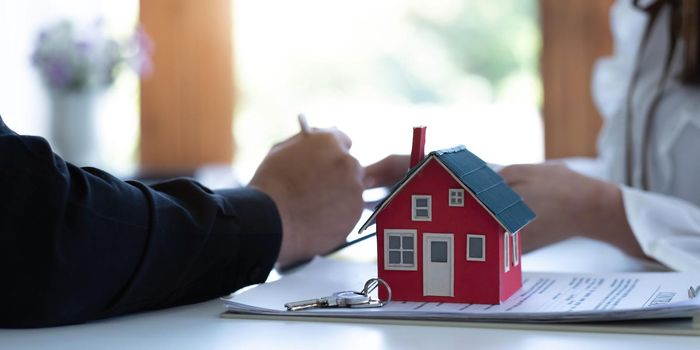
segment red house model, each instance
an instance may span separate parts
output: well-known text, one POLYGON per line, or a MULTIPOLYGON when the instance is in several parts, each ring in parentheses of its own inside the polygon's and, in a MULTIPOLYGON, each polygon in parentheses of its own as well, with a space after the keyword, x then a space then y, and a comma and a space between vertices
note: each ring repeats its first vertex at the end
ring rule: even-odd
MULTIPOLYGON (((500 304, 521 287, 520 244, 519 230, 534 219, 535 215, 497 173, 488 167, 486 163, 462 146, 433 152, 424 158, 425 127, 414 129, 413 145, 410 170, 360 229, 362 231, 376 222, 378 265, 378 276, 391 286, 393 300, 489 304, 500 304)), ((380 299, 388 298, 383 288, 380 292, 380 299)))

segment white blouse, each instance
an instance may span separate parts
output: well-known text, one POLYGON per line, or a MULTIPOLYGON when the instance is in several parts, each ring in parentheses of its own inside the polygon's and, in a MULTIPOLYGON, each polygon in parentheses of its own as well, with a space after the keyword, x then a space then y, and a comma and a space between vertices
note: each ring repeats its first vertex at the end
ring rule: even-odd
POLYGON ((700 271, 700 88, 681 85, 675 78, 681 73, 683 44, 678 45, 672 63, 668 82, 656 111, 649 142, 649 191, 640 191, 641 175, 640 159, 642 140, 642 124, 663 72, 665 56, 668 48, 668 24, 671 12, 667 7, 660 14, 654 27, 641 62, 641 73, 633 95, 632 145, 634 152, 632 177, 633 187, 624 186, 626 97, 635 65, 639 45, 648 19, 646 13, 633 7, 630 0, 616 2, 611 11, 611 26, 614 43, 614 55, 597 61, 593 75, 592 90, 595 102, 605 121, 598 142, 599 158, 582 167, 571 163, 572 168, 596 177, 621 184, 624 204, 629 223, 644 252, 649 256, 675 270, 700 271))

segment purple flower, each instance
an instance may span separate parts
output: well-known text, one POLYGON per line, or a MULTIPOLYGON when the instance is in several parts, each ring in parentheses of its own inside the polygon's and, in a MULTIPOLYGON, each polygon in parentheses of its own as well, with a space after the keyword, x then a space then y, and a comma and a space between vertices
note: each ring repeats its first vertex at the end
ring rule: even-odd
POLYGON ((143 26, 139 25, 133 35, 130 41, 130 45, 135 52, 130 61, 132 68, 133 69, 143 76, 149 76, 153 71, 153 65, 150 58, 152 53, 154 50, 154 43, 143 26))
POLYGON ((103 86, 109 86, 114 80, 122 64, 127 63, 139 73, 148 73, 152 68, 149 56, 153 49, 153 44, 141 27, 137 28, 132 38, 121 42, 113 39, 104 34, 103 27, 103 21, 100 17, 91 26, 80 31, 68 21, 61 21, 41 31, 38 36, 35 49, 31 56, 31 61, 38 69, 47 85, 57 89, 78 90, 103 86))
POLYGON ((92 48, 92 43, 84 40, 83 40, 76 42, 76 48, 80 51, 88 55, 92 48))
POLYGON ((40 42, 45 41, 48 35, 47 31, 45 30, 41 30, 38 36, 38 41, 40 42))
POLYGON ((55 87, 62 88, 68 87, 70 85, 72 78, 72 73, 69 65, 62 61, 59 57, 49 59, 46 65, 46 74, 48 78, 50 84, 55 87))

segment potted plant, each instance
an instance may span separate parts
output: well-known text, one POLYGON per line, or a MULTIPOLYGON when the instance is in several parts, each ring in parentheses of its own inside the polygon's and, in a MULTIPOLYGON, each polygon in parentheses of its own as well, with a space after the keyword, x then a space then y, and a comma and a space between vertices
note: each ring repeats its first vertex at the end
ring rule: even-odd
POLYGON ((96 129, 96 102, 102 92, 111 86, 121 69, 126 66, 131 68, 140 74, 147 74, 151 69, 150 55, 153 45, 142 28, 138 28, 131 37, 121 41, 106 35, 102 21, 98 21, 80 31, 73 23, 63 20, 50 26, 40 32, 32 58, 32 62, 37 69, 48 91, 51 104, 50 139, 54 150, 67 160, 79 166, 96 165, 99 160, 99 155, 96 129))

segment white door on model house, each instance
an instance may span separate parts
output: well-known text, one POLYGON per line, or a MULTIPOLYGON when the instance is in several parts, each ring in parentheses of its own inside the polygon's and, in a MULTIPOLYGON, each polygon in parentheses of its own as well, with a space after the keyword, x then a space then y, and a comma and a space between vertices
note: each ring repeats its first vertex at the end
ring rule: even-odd
POLYGON ((454 296, 453 285, 453 268, 454 254, 453 243, 453 235, 441 233, 425 233, 423 236, 423 294, 426 296, 454 296))

